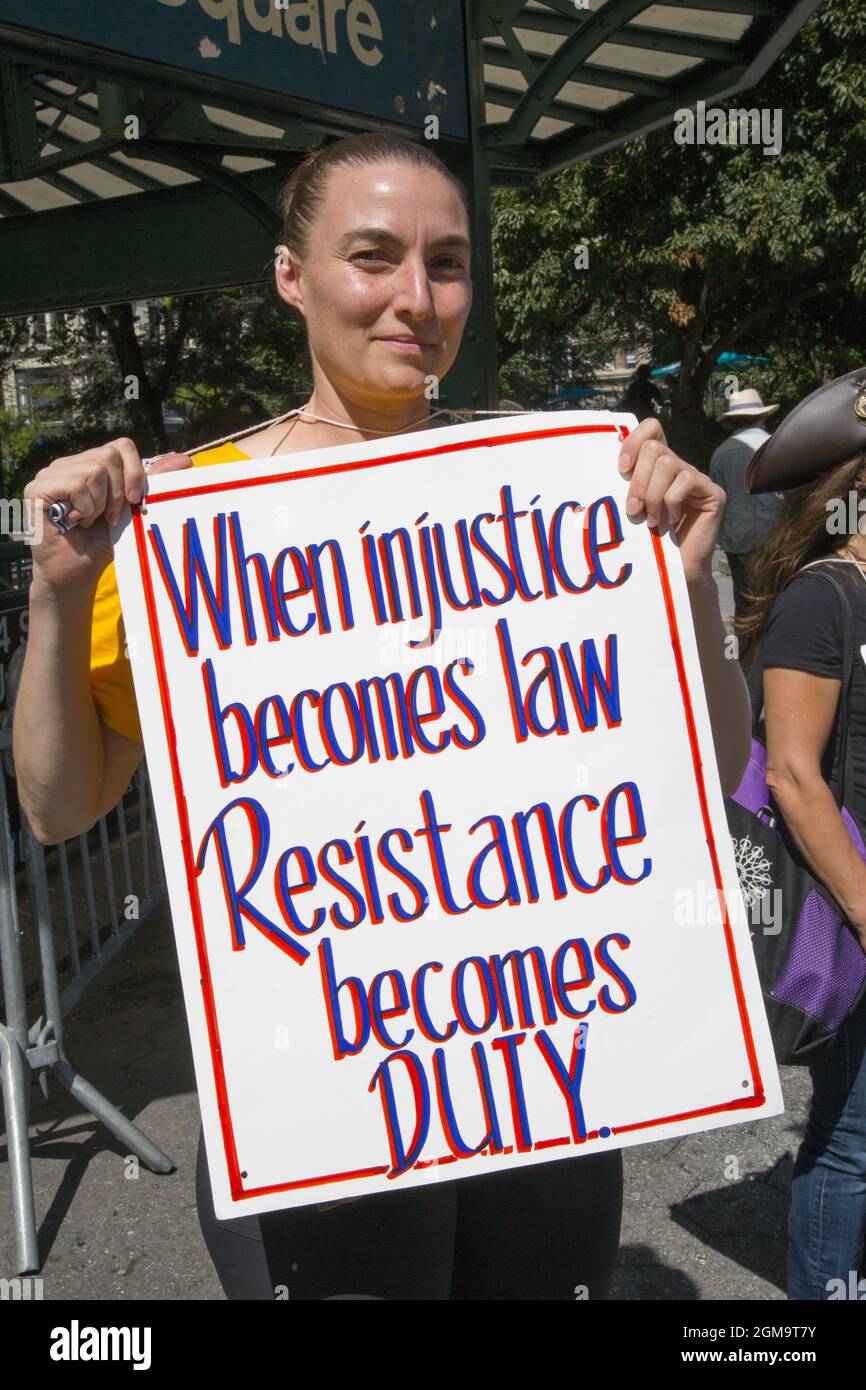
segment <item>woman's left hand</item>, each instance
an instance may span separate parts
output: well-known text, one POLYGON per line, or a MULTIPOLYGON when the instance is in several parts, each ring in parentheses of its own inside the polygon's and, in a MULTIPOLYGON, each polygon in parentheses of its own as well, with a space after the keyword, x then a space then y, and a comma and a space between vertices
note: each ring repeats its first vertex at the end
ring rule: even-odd
POLYGON ((659 418, 651 417, 641 422, 623 443, 619 461, 620 473, 631 480, 627 496, 626 515, 637 522, 645 514, 647 525, 658 528, 662 535, 668 525, 675 532, 688 584, 701 584, 712 578, 712 558, 719 526, 726 501, 726 493, 706 475, 677 456, 667 443, 659 418))

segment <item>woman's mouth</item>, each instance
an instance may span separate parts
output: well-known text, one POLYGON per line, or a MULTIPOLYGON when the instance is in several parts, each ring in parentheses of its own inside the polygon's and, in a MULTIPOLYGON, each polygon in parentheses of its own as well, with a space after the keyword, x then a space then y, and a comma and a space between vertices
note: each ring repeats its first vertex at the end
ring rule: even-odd
POLYGON ((405 352, 420 355, 425 351, 435 346, 433 343, 425 342, 416 339, 403 337, 384 337, 378 340, 393 346, 405 352))

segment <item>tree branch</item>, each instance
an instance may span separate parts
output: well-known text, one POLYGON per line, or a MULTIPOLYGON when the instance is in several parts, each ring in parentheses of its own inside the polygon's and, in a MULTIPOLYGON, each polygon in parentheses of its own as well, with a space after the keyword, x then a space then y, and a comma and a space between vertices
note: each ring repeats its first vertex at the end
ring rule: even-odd
POLYGON ((125 301, 112 306, 103 319, 123 378, 132 377, 138 382, 138 396, 125 401, 134 420, 149 433, 156 448, 163 449, 168 447, 160 403, 153 395, 136 331, 132 305, 125 301))
MULTIPOLYGON (((756 324, 776 310, 778 306, 775 301, 771 301, 756 308, 725 332, 720 333, 711 351, 713 362, 722 351, 728 351, 756 324)), ((831 289, 839 288, 848 283, 850 277, 846 272, 785 298, 784 307, 788 310, 831 289)))
POLYGON ((182 349, 185 344, 192 318, 192 295, 183 295, 176 328, 153 391, 161 405, 164 401, 182 349))

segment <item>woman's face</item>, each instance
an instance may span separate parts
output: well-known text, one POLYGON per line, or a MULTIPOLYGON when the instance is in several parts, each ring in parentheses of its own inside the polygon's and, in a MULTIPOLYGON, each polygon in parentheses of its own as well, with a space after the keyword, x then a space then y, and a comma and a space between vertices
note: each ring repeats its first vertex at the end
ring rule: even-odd
POLYGON ((305 315, 314 367, 346 397, 368 407, 423 395, 432 378, 442 379, 456 358, 471 303, 469 221, 460 196, 450 181, 435 171, 396 162, 340 168, 332 174, 309 237, 308 255, 301 265, 277 270, 277 287, 283 298, 305 315))

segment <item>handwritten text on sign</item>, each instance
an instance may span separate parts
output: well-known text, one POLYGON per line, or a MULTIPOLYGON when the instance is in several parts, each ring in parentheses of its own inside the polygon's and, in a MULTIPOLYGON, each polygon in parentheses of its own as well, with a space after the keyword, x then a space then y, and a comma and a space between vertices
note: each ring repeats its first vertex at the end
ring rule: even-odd
POLYGON ((217 467, 155 480, 145 514, 118 539, 117 564, 128 634, 143 633, 134 669, 167 869, 218 1211, 261 1210, 481 1171, 773 1113, 777 1085, 749 949, 733 923, 687 928, 672 908, 685 884, 737 892, 679 559, 672 543, 625 519, 612 417, 580 413, 442 430, 379 444, 217 467))

